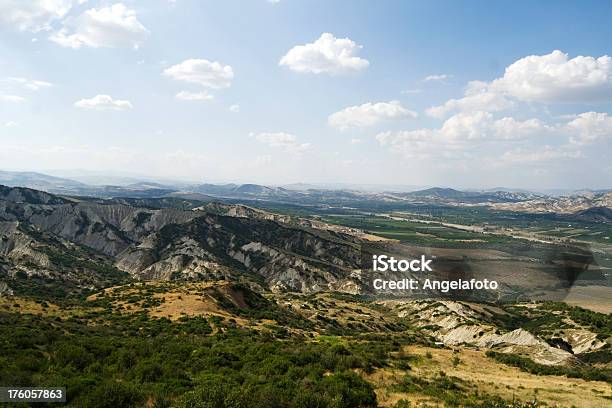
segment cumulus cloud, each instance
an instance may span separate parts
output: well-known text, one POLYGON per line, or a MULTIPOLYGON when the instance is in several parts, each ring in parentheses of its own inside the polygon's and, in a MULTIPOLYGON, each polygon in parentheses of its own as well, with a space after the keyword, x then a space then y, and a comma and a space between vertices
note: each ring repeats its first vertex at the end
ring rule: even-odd
POLYGON ((121 111, 131 109, 133 108, 132 104, 126 100, 117 100, 108 95, 99 94, 89 99, 82 99, 76 102, 75 102, 74 106, 78 108, 85 109, 103 111, 121 111))
POLYGON ((505 110, 513 107, 516 101, 553 103, 576 102, 592 102, 612 100, 612 58, 606 55, 598 58, 587 56, 580 56, 570 59, 567 54, 557 50, 545 55, 534 55, 521 58, 507 67, 503 76, 490 82, 472 81, 467 85, 463 98, 451 99, 442 105, 429 108, 425 111, 429 116, 440 118, 454 112, 470 112, 482 110, 493 112, 505 110))
POLYGON ((0 26, 3 26, 20 31, 38 32, 45 30, 50 30, 53 22, 62 18, 71 10, 74 5, 83 3, 83 0, 2 0, 0 3, 0 26))
POLYGON ((206 91, 198 92, 197 93, 186 91, 181 91, 175 95, 175 98, 180 100, 191 101, 202 101, 215 99, 213 95, 206 91))
POLYGON ((498 145, 503 142, 513 142, 538 137, 555 129, 535 118, 521 121, 511 117, 495 118, 491 113, 483 111, 457 114, 451 117, 439 128, 432 129, 428 128, 404 131, 379 133, 376 138, 380 145, 388 147, 394 151, 407 157, 432 157, 438 154, 443 157, 461 158, 461 152, 468 152, 476 146, 481 147, 485 146, 487 142, 494 142, 498 145))
POLYGON ((111 6, 98 9, 93 8, 86 11, 76 18, 69 18, 64 21, 62 29, 52 34, 49 38, 61 46, 73 48, 80 48, 84 46, 96 48, 117 48, 128 47, 137 48, 148 38, 149 32, 137 18, 135 11, 128 8, 123 3, 118 3, 111 6))
POLYGON ((370 102, 357 106, 348 107, 330 115, 327 122, 332 126, 337 128, 343 130, 353 127, 367 127, 379 124, 386 121, 410 118, 416 118, 418 114, 403 107, 398 100, 397 101, 384 102, 374 103, 370 102))
POLYGON ((454 112, 472 112, 485 110, 491 112, 506 110, 513 106, 513 102, 505 96, 497 92, 491 90, 489 84, 481 81, 470 81, 465 90, 464 97, 459 99, 450 99, 443 105, 431 107, 426 110, 426 115, 437 118, 442 118, 448 114, 454 112))
POLYGON ((238 104, 234 104, 229 107, 229 111, 235 113, 239 113, 240 111, 240 106, 238 104))
POLYGON ((583 149, 589 148, 592 153, 596 149, 607 149, 606 142, 612 139, 612 118, 607 113, 595 112, 587 112, 569 117, 564 117, 562 121, 553 123, 546 123, 536 118, 522 120, 509 116, 497 118, 488 111, 469 112, 454 114, 438 128, 426 128, 393 132, 391 131, 379 133, 376 138, 379 144, 398 154, 411 159, 443 158, 449 161, 471 160, 494 166, 515 163, 530 163, 585 158, 583 149))
POLYGON ((612 58, 606 55, 596 58, 589 56, 580 56, 570 59, 568 54, 556 50, 546 55, 531 55, 518 60, 506 68, 504 76, 491 82, 491 88, 525 101, 556 102, 580 102, 607 99, 612 99, 612 58))
POLYGON ((329 33, 324 33, 315 42, 302 45, 298 45, 289 50, 286 55, 281 58, 279 65, 288 67, 292 71, 300 73, 327 74, 340 74, 358 71, 365 69, 369 66, 369 61, 357 56, 362 47, 350 39, 346 38, 340 39, 329 33))
POLYGON ((4 126, 8 128, 9 128, 17 126, 17 122, 13 121, 10 121, 6 122, 4 126))
POLYGON ((350 144, 355 145, 364 143, 363 142, 363 140, 359 138, 353 138, 350 140, 350 144))
POLYGON ((568 123, 566 128, 571 134, 570 142, 574 144, 581 145, 591 144, 608 138, 612 138, 612 118, 606 113, 590 112, 586 112, 579 115, 568 123))
POLYGON ((496 120, 491 113, 482 111, 470 113, 460 113, 449 118, 442 126, 439 130, 434 131, 436 136, 446 141, 466 141, 479 139, 500 140, 514 140, 527 138, 551 129, 537 119, 531 119, 524 121, 520 121, 512 117, 504 117, 496 120))
POLYGON ((265 133, 251 133, 249 136, 262 143, 274 148, 281 148, 286 152, 292 154, 299 154, 309 150, 311 147, 311 143, 299 143, 294 135, 282 132, 270 133, 263 132, 265 133))
POLYGON ((234 75, 232 67, 228 65, 224 65, 218 62, 211 62, 205 59, 189 59, 170 67, 164 70, 163 74, 173 79, 186 82, 193 83, 212 89, 219 89, 231 86, 234 75))

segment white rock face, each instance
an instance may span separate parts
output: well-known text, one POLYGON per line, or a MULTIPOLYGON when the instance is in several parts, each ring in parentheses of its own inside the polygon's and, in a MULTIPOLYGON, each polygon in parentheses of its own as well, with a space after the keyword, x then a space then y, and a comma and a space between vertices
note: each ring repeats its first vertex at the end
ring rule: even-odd
POLYGON ((575 355, 598 350, 605 346, 606 341, 598 340, 596 334, 586 330, 576 329, 564 329, 559 337, 568 343, 572 348, 575 355))
POLYGON ((493 349, 499 352, 521 354, 527 355, 539 364, 550 365, 570 365, 575 364, 577 360, 573 354, 564 350, 549 345, 546 341, 535 336, 527 330, 520 328, 503 334, 495 325, 488 323, 487 319, 491 314, 483 309, 479 310, 465 303, 452 301, 424 302, 414 301, 416 302, 405 302, 397 306, 399 317, 404 317, 413 321, 416 325, 429 331, 438 340, 447 345, 454 346, 462 345, 493 349))

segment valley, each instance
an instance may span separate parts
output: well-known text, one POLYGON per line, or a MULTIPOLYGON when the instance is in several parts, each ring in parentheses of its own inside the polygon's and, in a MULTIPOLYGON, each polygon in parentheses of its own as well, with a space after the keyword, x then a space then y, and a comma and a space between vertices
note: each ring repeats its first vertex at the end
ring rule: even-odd
POLYGON ((432 202, 394 205, 378 202, 370 208, 322 203, 316 205, 227 197, 179 196, 102 198, 53 194, 21 187, 0 187, 0 340, 3 345, 0 381, 18 385, 67 384, 71 406, 194 406, 195 401, 238 406, 264 406, 272 400, 282 406, 476 406, 480 407, 603 406, 612 398, 611 320, 609 225, 568 215, 528 214, 479 206, 441 204, 437 195, 432 202), (417 259, 422 254, 435 257, 434 271, 499 279, 501 285, 494 298, 445 296, 432 292, 423 297, 409 292, 375 291, 363 262, 377 248, 393 249, 417 259), (106 405, 100 403, 101 395, 110 396, 106 405), (274 382, 261 381, 262 376, 274 378, 274 382))

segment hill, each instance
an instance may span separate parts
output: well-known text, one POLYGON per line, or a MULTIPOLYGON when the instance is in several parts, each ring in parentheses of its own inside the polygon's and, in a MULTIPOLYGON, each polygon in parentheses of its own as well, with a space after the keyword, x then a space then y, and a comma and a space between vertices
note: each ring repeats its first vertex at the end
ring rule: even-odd
MULTIPOLYGON (((359 285, 351 275, 351 271, 359 268, 360 256, 355 238, 336 231, 313 227, 311 223, 290 223, 290 219, 272 216, 263 212, 219 203, 187 210, 172 208, 146 208, 126 204, 142 203, 142 199, 122 200, 85 200, 67 199, 31 189, 1 187, 0 192, 0 223, 2 230, 6 274, 15 277, 18 270, 28 269, 28 276, 57 277, 63 260, 39 255, 41 246, 54 246, 56 252, 63 253, 58 246, 71 247, 80 254, 94 251, 104 258, 106 264, 125 272, 135 279, 188 279, 199 280, 222 279, 248 279, 273 289, 307 292, 329 289, 355 290, 359 285), (35 240, 19 245, 35 235, 35 240)), ((82 281, 81 286, 88 286, 90 282, 82 281)))

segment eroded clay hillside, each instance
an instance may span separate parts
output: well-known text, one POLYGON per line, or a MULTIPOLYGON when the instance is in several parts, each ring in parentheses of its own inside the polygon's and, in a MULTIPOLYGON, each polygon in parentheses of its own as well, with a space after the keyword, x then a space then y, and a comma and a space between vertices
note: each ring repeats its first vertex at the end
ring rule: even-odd
POLYGON ((86 253, 93 251, 107 264, 137 279, 186 279, 205 280, 245 276, 274 290, 287 290, 305 292, 333 289, 359 291, 350 273, 360 266, 358 239, 341 232, 302 225, 239 206, 216 205, 187 210, 169 208, 157 209, 138 207, 107 201, 94 201, 64 198, 33 190, 21 188, 3 188, 0 197, 0 226, 2 233, 2 251, 4 273, 14 277, 18 271, 33 275, 52 276, 63 259, 53 259, 49 252, 61 252, 70 247, 87 259, 86 253))

